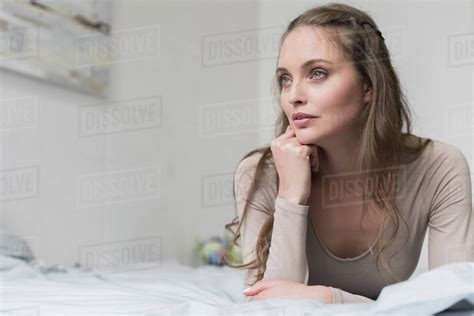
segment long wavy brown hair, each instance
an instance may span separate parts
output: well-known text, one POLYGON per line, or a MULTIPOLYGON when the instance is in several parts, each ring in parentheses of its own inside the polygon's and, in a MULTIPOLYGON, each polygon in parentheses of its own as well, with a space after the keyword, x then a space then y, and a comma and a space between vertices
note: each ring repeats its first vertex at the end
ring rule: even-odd
MULTIPOLYGON (((384 39, 375 22, 367 13, 346 4, 331 3, 309 9, 290 22, 280 40, 280 48, 287 35, 298 27, 304 26, 317 27, 325 31, 324 33, 344 54, 355 66, 360 78, 372 91, 372 99, 370 104, 362 108, 356 120, 358 145, 352 161, 363 178, 362 197, 363 215, 367 210, 367 200, 371 199, 377 212, 382 215, 383 219, 375 246, 375 256, 377 269, 380 275, 380 262, 394 275, 389 266, 394 254, 387 263, 382 253, 385 248, 390 246, 396 237, 402 221, 408 227, 396 204, 397 184, 400 173, 400 165, 416 159, 431 141, 428 137, 425 141, 411 133, 412 124, 409 106, 391 62, 390 53, 386 46, 384 39), (390 222, 394 228, 388 239, 383 244, 380 236, 390 222), (402 152, 406 153, 411 159, 402 159, 402 152), (368 179, 372 180, 372 190, 368 189, 368 179), (402 132, 405 124, 406 132, 402 132)), ((239 246, 240 231, 257 187, 260 185, 264 172, 276 172, 269 144, 246 153, 241 161, 255 154, 261 154, 251 182, 242 217, 236 216, 225 228, 232 233, 231 244, 239 246)), ((269 210, 270 216, 261 228, 255 248, 255 260, 245 263, 231 262, 228 257, 224 258, 225 263, 233 268, 256 269, 256 282, 263 278, 270 247, 273 224, 273 210, 269 210)), ((275 127, 275 137, 282 135, 289 124, 288 118, 282 110, 279 115, 275 127)), ((280 104, 280 89, 275 76, 272 83, 275 100, 280 104)), ((276 185, 278 191, 279 178, 277 174, 276 185)), ((401 281, 399 277, 395 275, 396 280, 401 281)), ((235 199, 235 182, 234 184, 234 201, 235 199)))

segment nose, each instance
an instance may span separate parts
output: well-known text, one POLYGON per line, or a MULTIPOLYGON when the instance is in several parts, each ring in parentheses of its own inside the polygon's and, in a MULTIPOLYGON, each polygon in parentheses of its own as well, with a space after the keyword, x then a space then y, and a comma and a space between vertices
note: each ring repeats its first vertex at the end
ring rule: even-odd
POLYGON ((306 104, 307 101, 306 90, 304 82, 300 82, 294 81, 290 88, 288 101, 293 105, 301 105, 306 104))

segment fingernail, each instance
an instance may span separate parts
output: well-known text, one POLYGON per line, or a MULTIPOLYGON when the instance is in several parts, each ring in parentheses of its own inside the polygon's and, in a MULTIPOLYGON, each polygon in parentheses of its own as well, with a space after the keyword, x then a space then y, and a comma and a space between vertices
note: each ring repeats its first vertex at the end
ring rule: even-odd
POLYGON ((243 290, 245 291, 242 292, 249 292, 251 289, 251 287, 249 287, 243 290))

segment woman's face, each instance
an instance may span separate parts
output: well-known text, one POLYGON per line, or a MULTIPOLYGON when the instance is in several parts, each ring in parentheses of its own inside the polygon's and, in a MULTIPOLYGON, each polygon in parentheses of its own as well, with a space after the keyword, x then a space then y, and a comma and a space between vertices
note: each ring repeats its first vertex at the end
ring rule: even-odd
POLYGON ((363 105, 369 99, 364 99, 363 86, 353 63, 347 60, 337 46, 326 40, 322 30, 315 27, 298 27, 289 33, 282 45, 280 53, 276 75, 281 88, 281 106, 296 134, 298 141, 302 144, 320 144, 330 139, 336 139, 343 135, 352 135, 352 129, 351 124, 363 105), (292 116, 299 111, 316 117, 308 120, 297 120, 292 116))

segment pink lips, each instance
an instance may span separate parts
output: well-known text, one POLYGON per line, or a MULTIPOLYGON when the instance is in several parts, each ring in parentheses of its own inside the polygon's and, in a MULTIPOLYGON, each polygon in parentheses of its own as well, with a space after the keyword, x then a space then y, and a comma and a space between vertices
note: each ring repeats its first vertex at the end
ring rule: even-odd
POLYGON ((315 117, 306 117, 308 118, 298 119, 293 120, 295 125, 299 128, 305 127, 306 126, 312 121, 317 118, 315 117))
POLYGON ((306 118, 313 118, 316 116, 312 115, 302 112, 297 112, 292 115, 292 119, 295 120, 299 118, 299 119, 306 118))
POLYGON ((305 113, 301 112, 297 112, 292 115, 292 119, 293 119, 295 125, 300 128, 303 127, 304 127, 310 123, 313 119, 317 118, 318 117, 305 113))

